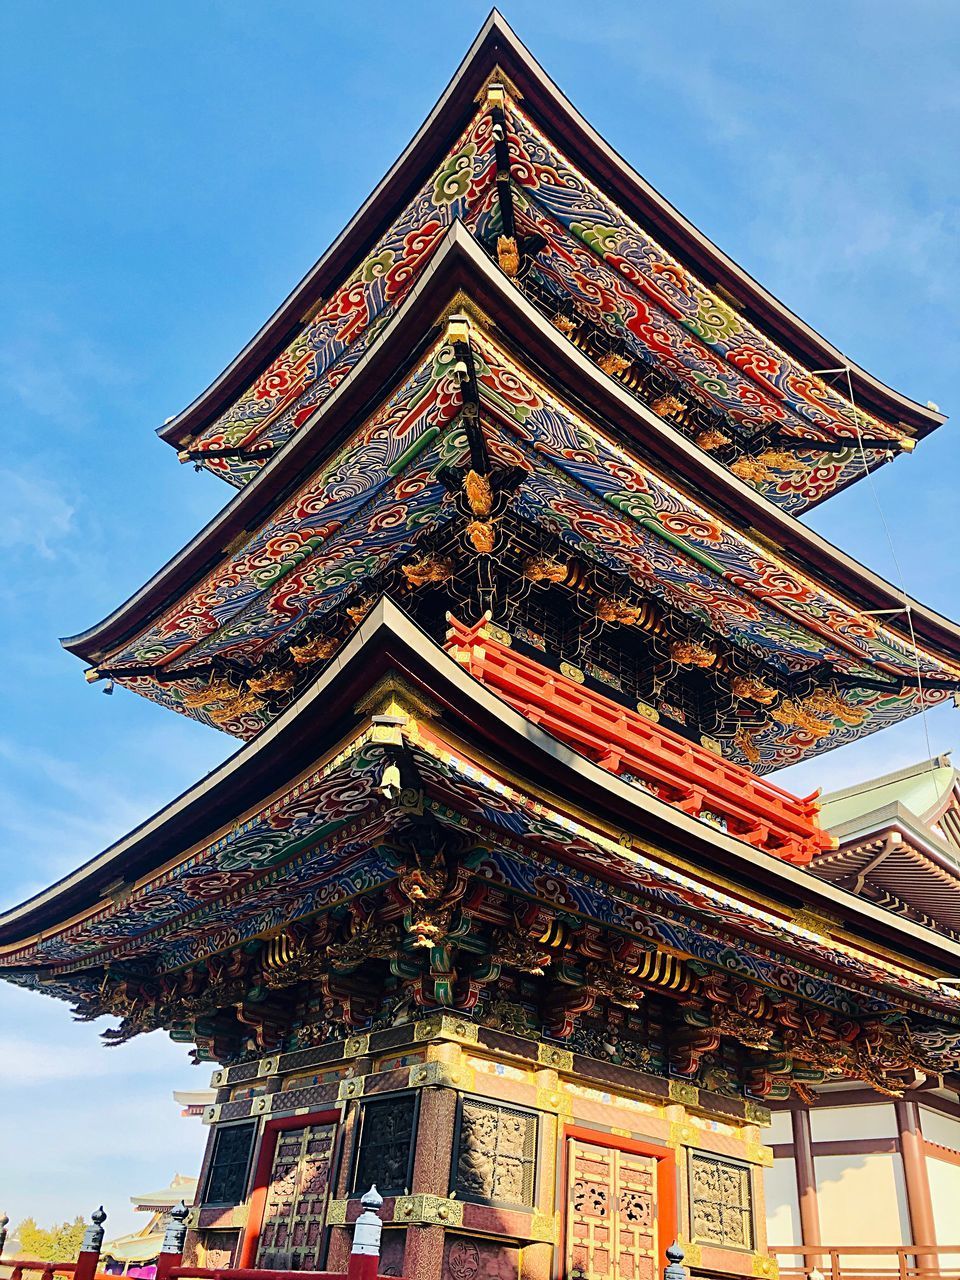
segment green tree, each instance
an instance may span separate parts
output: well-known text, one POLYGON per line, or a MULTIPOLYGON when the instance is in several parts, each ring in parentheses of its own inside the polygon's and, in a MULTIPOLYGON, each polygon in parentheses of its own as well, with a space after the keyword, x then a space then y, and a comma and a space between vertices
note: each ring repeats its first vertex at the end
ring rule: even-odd
POLYGON ((77 1258, 85 1231, 84 1219, 79 1216, 72 1221, 55 1224, 49 1229, 40 1227, 34 1218, 30 1217, 22 1221, 13 1233, 20 1243, 20 1253, 25 1259, 60 1262, 72 1262, 77 1258))

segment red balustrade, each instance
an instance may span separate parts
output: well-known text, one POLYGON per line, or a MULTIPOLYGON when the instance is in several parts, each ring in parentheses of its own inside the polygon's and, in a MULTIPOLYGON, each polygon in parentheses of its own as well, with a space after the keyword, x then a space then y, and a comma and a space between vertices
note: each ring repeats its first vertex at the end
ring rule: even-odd
POLYGON ((450 616, 445 648, 470 674, 495 691, 526 718, 614 774, 626 774, 666 802, 695 817, 723 826, 733 835, 788 862, 804 865, 820 851, 836 847, 833 839, 818 825, 816 795, 801 799, 640 714, 518 652, 492 637, 485 621, 468 627, 450 616))

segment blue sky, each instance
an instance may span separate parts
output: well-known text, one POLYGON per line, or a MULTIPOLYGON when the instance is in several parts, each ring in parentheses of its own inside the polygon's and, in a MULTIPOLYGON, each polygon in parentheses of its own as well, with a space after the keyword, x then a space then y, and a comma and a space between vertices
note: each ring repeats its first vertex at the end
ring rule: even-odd
MULTIPOLYGON (((0 306, 0 390, 5 406, 0 486, 0 907, 13 904, 99 850, 229 754, 230 740, 123 692, 104 699, 56 642, 100 619, 174 552, 230 495, 221 482, 180 467, 152 430, 196 396, 254 332, 354 212, 420 124, 485 18, 486 4, 179 0, 153 5, 12 0, 0 12, 0 90, 6 161, 0 230, 6 279, 0 306)), ((960 286, 960 8, 948 0, 809 0, 803 5, 685 0, 669 5, 517 0, 506 17, 586 117, 660 190, 730 254, 852 357, 902 391, 956 413, 960 286)), ((170 1091, 207 1082, 160 1033, 118 1049, 101 1049, 96 1027, 71 1023, 67 1006, 0 985, 0 1056, 5 1093, 0 1204, 12 1217, 86 1214, 103 1200, 116 1233, 134 1225, 127 1198, 197 1169, 203 1136, 198 1123, 179 1119, 170 1091)), ((914 454, 885 469, 875 482, 911 593, 947 614, 960 616, 960 573, 956 558, 957 427, 949 424, 914 454)), ((915 722, 802 767, 788 784, 832 787, 923 757, 923 726, 915 722)), ((863 484, 810 517, 814 527, 887 577, 894 573, 871 490, 863 484)), ((934 751, 960 746, 960 715, 948 708, 927 717, 934 751)))

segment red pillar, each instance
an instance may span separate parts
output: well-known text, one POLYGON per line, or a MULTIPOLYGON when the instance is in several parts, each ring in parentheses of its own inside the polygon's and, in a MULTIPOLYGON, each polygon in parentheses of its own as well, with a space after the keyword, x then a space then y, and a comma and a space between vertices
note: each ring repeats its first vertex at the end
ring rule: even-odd
MULTIPOLYGON (((820 1245, 822 1241, 809 1110, 804 1107, 791 1110, 794 1161, 798 1198, 801 1234, 801 1243, 806 1246, 820 1245)), ((804 1269, 808 1270, 819 1264, 819 1259, 815 1254, 804 1258, 804 1269)))
MULTIPOLYGON (((912 1236, 914 1245, 936 1245, 936 1234, 918 1103, 912 1100, 898 1099, 894 1102, 902 1158, 912 1236)), ((931 1270, 937 1270, 937 1257, 930 1254, 922 1256, 918 1254, 917 1264, 931 1270)))

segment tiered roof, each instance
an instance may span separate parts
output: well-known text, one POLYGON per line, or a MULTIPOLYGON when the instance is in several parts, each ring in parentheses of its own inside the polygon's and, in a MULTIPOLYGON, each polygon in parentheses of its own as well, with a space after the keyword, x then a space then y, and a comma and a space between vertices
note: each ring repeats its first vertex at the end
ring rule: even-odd
POLYGON ((960 997, 939 980, 957 971, 960 945, 802 871, 831 848, 812 797, 802 801, 754 776, 908 716, 960 689, 960 629, 904 596, 797 522, 796 514, 923 435, 941 420, 851 367, 855 406, 810 370, 848 363, 712 246, 601 143, 494 13, 422 131, 346 231, 240 358, 162 435, 239 489, 223 511, 125 605, 66 646, 109 679, 246 741, 226 764, 83 868, 0 918, 0 976, 75 1001, 78 1017, 116 1016, 115 1041, 160 1026, 220 1062, 310 1043, 410 1015, 408 1006, 474 1011, 593 1052, 611 1018, 624 1028, 637 1063, 760 1096, 843 1075, 895 1091, 960 1063, 960 997))
POLYGON ((396 164, 337 240, 255 338, 199 399, 160 431, 187 458, 242 486, 311 415, 367 350, 414 284, 450 225, 459 218, 491 253, 504 229, 517 243, 518 262, 503 259, 521 289, 601 363, 614 356, 633 391, 785 509, 799 512, 907 448, 944 420, 935 408, 920 406, 886 387, 821 338, 712 244, 603 142, 494 11, 432 113, 396 164), (846 378, 816 372, 849 368, 855 406, 848 399, 846 378))

